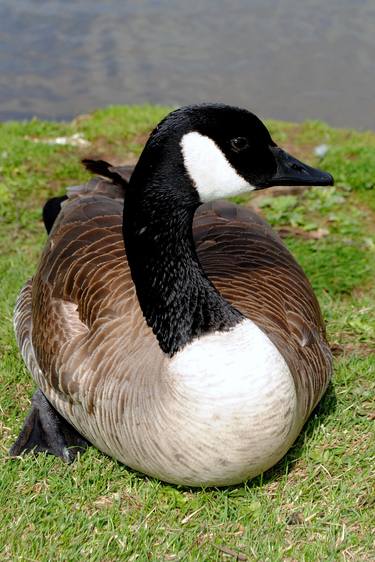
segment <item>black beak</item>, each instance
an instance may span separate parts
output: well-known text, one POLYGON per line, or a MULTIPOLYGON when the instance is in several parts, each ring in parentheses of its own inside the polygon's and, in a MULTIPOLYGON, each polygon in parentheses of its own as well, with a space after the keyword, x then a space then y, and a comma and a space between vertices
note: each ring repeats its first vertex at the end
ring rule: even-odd
POLYGON ((301 162, 278 147, 270 147, 276 161, 277 167, 276 173, 273 176, 256 186, 259 188, 264 188, 274 186, 329 186, 334 184, 333 178, 330 174, 311 167, 301 162))

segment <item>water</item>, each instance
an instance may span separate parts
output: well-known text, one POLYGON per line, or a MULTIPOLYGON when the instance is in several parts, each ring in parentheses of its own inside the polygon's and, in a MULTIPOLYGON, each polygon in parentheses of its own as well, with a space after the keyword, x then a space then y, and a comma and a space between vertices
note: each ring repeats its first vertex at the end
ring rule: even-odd
POLYGON ((0 119, 22 119, 34 116, 50 119, 66 119, 104 105, 147 102, 178 105, 203 101, 223 101, 249 108, 261 116, 290 120, 321 119, 337 126, 375 129, 375 0, 226 0, 185 1, 179 0, 104 0, 98 3, 87 0, 0 0, 0 119))

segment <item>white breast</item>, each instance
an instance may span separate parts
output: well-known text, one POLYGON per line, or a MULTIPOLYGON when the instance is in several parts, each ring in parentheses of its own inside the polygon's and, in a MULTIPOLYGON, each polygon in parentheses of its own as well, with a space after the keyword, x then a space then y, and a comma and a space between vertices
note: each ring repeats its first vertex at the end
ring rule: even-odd
POLYGON ((292 376, 284 359, 266 335, 252 322, 246 319, 230 331, 206 335, 194 341, 172 359, 169 369, 171 399, 167 433, 164 439, 163 447, 179 448, 182 452, 182 462, 168 467, 168 474, 158 475, 172 481, 184 481, 192 485, 199 483, 214 485, 236 483, 262 472, 274 464, 283 456, 299 433, 301 420, 296 419, 297 403, 295 387, 292 376), (177 473, 172 474, 173 467, 177 473))

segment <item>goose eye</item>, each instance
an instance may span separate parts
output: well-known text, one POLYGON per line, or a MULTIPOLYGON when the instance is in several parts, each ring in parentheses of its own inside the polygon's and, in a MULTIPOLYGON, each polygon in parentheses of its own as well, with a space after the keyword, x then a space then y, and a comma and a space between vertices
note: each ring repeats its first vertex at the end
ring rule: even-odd
POLYGON ((244 150, 244 149, 248 148, 249 144, 248 139, 245 137, 235 137, 237 138, 233 138, 230 142, 233 150, 237 152, 244 150))

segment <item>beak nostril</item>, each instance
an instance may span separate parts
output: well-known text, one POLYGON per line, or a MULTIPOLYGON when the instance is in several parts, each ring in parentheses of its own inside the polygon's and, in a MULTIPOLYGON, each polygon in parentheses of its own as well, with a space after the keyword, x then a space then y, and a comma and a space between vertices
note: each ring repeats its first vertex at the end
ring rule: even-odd
POLYGON ((303 167, 298 165, 299 164, 294 163, 291 165, 291 169, 302 172, 304 171, 303 167))

